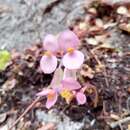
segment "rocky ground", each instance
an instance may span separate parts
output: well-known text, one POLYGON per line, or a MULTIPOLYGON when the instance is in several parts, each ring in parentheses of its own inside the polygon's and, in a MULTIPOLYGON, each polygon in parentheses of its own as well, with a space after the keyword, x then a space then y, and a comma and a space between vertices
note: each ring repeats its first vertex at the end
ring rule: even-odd
MULTIPOLYGON (((45 34, 49 33, 53 33, 55 34, 63 30, 68 27, 68 23, 69 24, 77 17, 83 17, 84 13, 83 5, 85 0, 55 0, 0 0, 0 48, 2 49, 6 49, 10 50, 15 49, 19 51, 22 51, 29 46, 38 42, 43 38, 45 34)), ((66 116, 66 118, 64 122, 59 124, 59 130, 71 129, 75 130, 80 128, 83 124, 84 123, 79 124, 81 123, 76 124, 72 122, 72 124, 66 116)), ((60 119, 58 120, 57 121, 58 117, 52 116, 50 117, 41 112, 38 117, 40 121, 41 120, 45 122, 51 122, 58 123, 60 119), (53 122, 52 120, 53 117, 53 122)), ((0 130, 7 130, 7 126, 6 125, 2 127, 1 126, 0 130)))
POLYGON ((82 17, 84 13, 83 7, 84 3, 85 0, 0 0, 0 33, 1 31, 0 38, 0 48, 14 49, 12 48, 14 48, 21 51, 22 50, 32 44, 42 39, 46 33, 55 33, 55 34, 62 30, 64 30, 73 19, 77 17, 82 17))
POLYGON ((84 66, 79 73, 79 81, 82 83, 88 82, 96 87, 96 91, 98 92, 98 101, 95 100, 96 104, 96 107, 88 106, 73 106, 73 104, 66 108, 63 104, 58 104, 51 110, 47 111, 44 106, 44 99, 42 99, 32 107, 32 109, 24 115, 21 119, 11 130, 88 130, 129 130, 129 122, 130 108, 129 104, 130 86, 130 48, 129 25, 130 17, 116 14, 116 6, 123 5, 129 8, 130 1, 118 0, 99 0, 102 4, 97 5, 97 3, 91 5, 97 10, 97 14, 92 10, 87 9, 88 5, 93 1, 83 0, 0 0, 0 49, 6 49, 11 50, 15 49, 18 50, 18 58, 13 51, 13 56, 15 57, 5 71, 0 72, 0 130, 9 130, 9 128, 31 103, 36 98, 35 94, 41 90, 44 86, 48 85, 53 75, 48 75, 42 74, 37 71, 39 65, 39 61, 41 57, 41 41, 45 35, 45 34, 50 33, 56 34, 69 27, 79 36, 82 44, 81 49, 87 57, 84 66), (118 122, 123 119, 127 120, 122 123, 118 122), (35 46, 30 46, 33 44, 38 44, 35 46), (86 22, 88 27, 83 24, 86 22), (90 20, 86 17, 90 16, 90 20), (37 53, 37 57, 33 56, 37 53), (96 22, 96 19, 101 19, 96 22), (114 124, 117 120, 117 125, 114 124), (85 31, 84 28, 88 28, 85 31))

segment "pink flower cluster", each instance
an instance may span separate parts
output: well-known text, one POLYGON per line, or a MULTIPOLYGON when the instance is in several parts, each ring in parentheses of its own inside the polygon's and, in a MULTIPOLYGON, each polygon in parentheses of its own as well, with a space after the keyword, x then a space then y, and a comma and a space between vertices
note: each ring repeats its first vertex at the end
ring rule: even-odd
POLYGON ((77 50, 80 42, 76 34, 69 30, 67 30, 65 31, 60 33, 57 37, 53 35, 50 34, 46 36, 43 42, 43 46, 46 51, 44 55, 41 60, 40 65, 41 68, 44 73, 49 73, 47 74, 54 72, 57 66, 58 62, 57 57, 56 59, 56 54, 59 53, 63 55, 61 61, 66 68, 69 69, 79 69, 82 64, 84 60, 84 56, 83 53, 77 50))
POLYGON ((86 95, 84 94, 84 90, 82 89, 80 84, 75 80, 72 78, 67 78, 63 80, 62 80, 60 85, 58 86, 52 86, 52 88, 47 88, 37 94, 37 96, 45 96, 47 97, 46 108, 48 108, 48 109, 52 107, 56 102, 58 98, 58 96, 60 96, 65 99, 68 104, 75 98, 76 98, 78 105, 82 105, 86 103, 86 95), (60 88, 57 88, 58 87, 60 88))
POLYGON ((84 61, 84 55, 80 50, 79 52, 78 47, 80 43, 80 41, 76 34, 69 30, 65 30, 67 31, 62 32, 57 36, 52 35, 50 34, 46 36, 43 42, 43 48, 44 48, 46 52, 45 53, 41 59, 40 63, 40 67, 43 72, 49 74, 53 72, 55 72, 53 77, 52 82, 48 88, 42 89, 44 90, 40 92, 36 95, 39 96, 45 96, 47 97, 46 108, 51 108, 56 102, 58 98, 58 96, 60 96, 65 99, 65 100, 68 104, 75 98, 77 101, 78 105, 81 105, 86 103, 86 95, 84 94, 84 90, 75 77, 76 77, 76 71, 80 68, 84 61), (58 63, 59 60, 60 64, 58 68, 57 69, 58 63), (61 73, 63 72, 63 75, 60 75, 56 73, 61 73), (60 54, 60 57, 57 58, 57 54, 60 54), (63 66, 65 67, 64 71, 63 68, 61 69, 61 68, 63 66), (55 70, 62 70, 63 71, 55 71, 55 70))

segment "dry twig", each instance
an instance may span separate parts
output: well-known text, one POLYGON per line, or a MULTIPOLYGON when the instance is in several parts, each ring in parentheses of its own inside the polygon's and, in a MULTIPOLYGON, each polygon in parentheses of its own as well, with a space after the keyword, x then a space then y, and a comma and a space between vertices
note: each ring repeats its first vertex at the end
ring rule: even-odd
POLYGON ((110 123, 108 123, 112 129, 113 128, 114 128, 121 125, 122 124, 130 121, 130 117, 125 117, 127 118, 124 118, 118 121, 110 123))
POLYGON ((23 114, 20 115, 20 116, 13 124, 9 129, 9 130, 13 130, 11 129, 24 117, 27 113, 28 112, 29 112, 32 107, 39 101, 40 97, 37 97, 27 108, 23 113, 23 114))

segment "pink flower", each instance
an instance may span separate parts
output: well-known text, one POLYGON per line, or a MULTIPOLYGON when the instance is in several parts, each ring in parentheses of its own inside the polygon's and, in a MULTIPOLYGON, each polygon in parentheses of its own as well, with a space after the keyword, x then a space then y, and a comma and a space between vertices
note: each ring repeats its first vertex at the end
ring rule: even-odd
POLYGON ((54 89, 44 89, 44 90, 38 93, 37 96, 46 96, 47 97, 46 108, 50 109, 54 104, 55 106, 56 100, 57 102, 58 95, 57 91, 54 89))
POLYGON ((72 100, 75 96, 78 103, 78 105, 82 105, 86 103, 86 97, 85 95, 82 91, 78 92, 75 91, 81 89, 81 85, 75 80, 71 78, 67 78, 62 81, 62 85, 61 96, 66 99, 67 103, 70 103, 71 99, 72 100))
POLYGON ((59 52, 65 54, 62 59, 63 65, 68 69, 79 69, 81 66, 84 60, 84 54, 76 49, 78 48, 80 42, 76 34, 69 30, 67 30, 59 34, 58 38, 50 34, 45 37, 43 44, 43 46, 46 51, 44 55, 41 59, 40 63, 40 67, 43 72, 49 74, 55 71, 55 70, 57 66, 57 62, 56 53, 59 52))
POLYGON ((76 95, 76 100, 77 98, 78 105, 82 105, 86 103, 86 95, 82 92, 77 92, 76 95))
POLYGON ((66 53, 63 57, 62 62, 63 60, 63 65, 68 69, 76 69, 80 68, 80 67, 82 64, 84 60, 84 54, 81 52, 77 50, 79 45, 80 41, 76 34, 73 32, 69 30, 67 30, 61 33, 60 34, 58 38, 58 42, 60 49, 66 53))
POLYGON ((68 51, 68 53, 66 53, 63 57, 62 62, 63 60, 63 65, 68 69, 79 69, 83 63, 84 59, 84 57, 83 53, 77 50, 73 50, 72 52, 68 51))
POLYGON ((69 30, 66 30, 64 31, 59 34, 58 41, 60 49, 64 51, 65 52, 67 52, 68 48, 78 49, 78 48, 80 41, 76 34, 73 32, 69 30))
POLYGON ((50 34, 48 34, 45 38, 43 44, 43 46, 46 51, 44 55, 41 59, 40 62, 40 67, 43 72, 47 74, 49 74, 55 71, 55 70, 57 66, 57 62, 58 64, 56 56, 54 55, 56 52, 58 48, 58 45, 56 37, 50 34))
POLYGON ((53 73, 55 70, 57 66, 57 62, 58 64, 57 59, 54 55, 49 54, 51 55, 46 54, 41 58, 40 63, 40 67, 43 72, 47 74, 53 73))
POLYGON ((61 81, 62 87, 64 89, 71 90, 69 91, 76 90, 77 90, 81 88, 81 84, 80 86, 79 81, 78 83, 75 79, 71 78, 67 78, 61 81))

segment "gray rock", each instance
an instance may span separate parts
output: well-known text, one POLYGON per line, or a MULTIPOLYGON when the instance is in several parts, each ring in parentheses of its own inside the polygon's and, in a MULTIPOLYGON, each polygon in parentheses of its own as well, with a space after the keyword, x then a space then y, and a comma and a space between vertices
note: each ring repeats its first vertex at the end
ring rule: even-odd
POLYGON ((83 7, 84 5, 84 1, 86 0, 0 0, 0 49, 5 48, 10 50, 14 48, 20 51, 22 51, 29 46, 34 43, 38 42, 48 33, 53 33, 55 34, 67 28, 70 23, 76 18, 79 17, 83 17, 84 11, 83 7), (47 12, 48 6, 50 7, 51 4, 52 6, 49 11, 50 12, 47 12))
POLYGON ((84 125, 84 121, 82 122, 74 122, 69 119, 70 118, 66 116, 62 113, 56 113, 55 110, 51 110, 50 112, 46 113, 44 111, 38 110, 36 112, 36 116, 38 120, 39 121, 45 123, 49 123, 47 122, 55 123, 57 127, 57 130, 80 130, 84 125), (61 119, 62 116, 62 121, 61 119))

